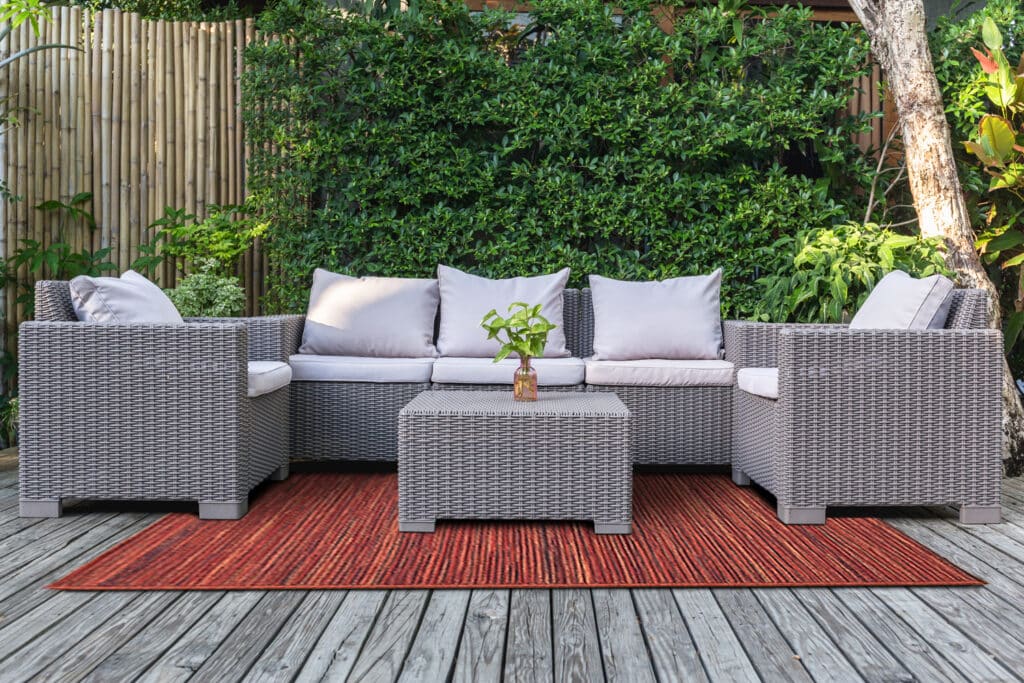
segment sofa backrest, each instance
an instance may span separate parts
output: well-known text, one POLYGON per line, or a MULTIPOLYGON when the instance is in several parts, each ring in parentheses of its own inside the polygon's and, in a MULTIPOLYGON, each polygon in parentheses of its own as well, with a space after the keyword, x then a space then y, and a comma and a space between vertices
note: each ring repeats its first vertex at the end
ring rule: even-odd
POLYGON ((35 320, 49 322, 77 321, 77 317, 73 308, 70 294, 69 281, 40 280, 35 283, 35 320))
POLYGON ((983 329, 988 327, 988 296, 984 290, 978 289, 954 289, 951 295, 952 300, 945 327, 947 329, 983 329))

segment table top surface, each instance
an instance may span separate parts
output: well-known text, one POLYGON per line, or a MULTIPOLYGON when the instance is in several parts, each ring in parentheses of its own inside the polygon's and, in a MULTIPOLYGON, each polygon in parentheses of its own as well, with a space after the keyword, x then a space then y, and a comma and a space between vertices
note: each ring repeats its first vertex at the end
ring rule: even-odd
POLYGON ((539 392, 537 402, 514 401, 511 387, 505 391, 438 391, 430 390, 422 392, 401 410, 400 415, 424 415, 511 416, 528 415, 618 417, 629 417, 629 410, 613 392, 539 392))

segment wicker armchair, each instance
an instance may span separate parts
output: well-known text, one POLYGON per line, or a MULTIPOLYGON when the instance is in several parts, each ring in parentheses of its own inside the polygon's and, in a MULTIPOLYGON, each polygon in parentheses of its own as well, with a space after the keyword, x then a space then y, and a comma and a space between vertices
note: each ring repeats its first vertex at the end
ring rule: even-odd
POLYGON ((787 325, 729 321, 725 326, 726 356, 738 367, 778 368, 778 398, 774 400, 735 389, 733 479, 742 486, 754 481, 776 496, 779 518, 786 523, 824 523, 828 506, 958 505, 964 523, 992 523, 1000 521, 1002 334, 986 327, 986 294, 979 290, 956 290, 946 329, 917 331, 849 330, 843 326, 787 325))
POLYGON ((22 324, 19 335, 21 416, 20 447, 20 512, 23 517, 59 516, 62 499, 167 500, 198 501, 201 519, 234 519, 247 513, 249 491, 266 478, 284 479, 288 472, 288 387, 255 397, 247 396, 247 360, 287 361, 288 351, 302 328, 299 316, 188 321, 184 324, 89 324, 76 321, 67 282, 45 281, 36 285, 36 321, 22 324))

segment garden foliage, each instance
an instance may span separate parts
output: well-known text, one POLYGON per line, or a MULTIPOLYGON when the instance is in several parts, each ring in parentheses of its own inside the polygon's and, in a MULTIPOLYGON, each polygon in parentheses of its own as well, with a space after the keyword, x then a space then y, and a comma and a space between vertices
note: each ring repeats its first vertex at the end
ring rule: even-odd
POLYGON ((765 320, 813 323, 844 323, 855 313, 876 283, 886 274, 894 270, 901 270, 917 277, 926 277, 937 273, 952 276, 946 265, 941 240, 904 235, 874 224, 848 224, 827 228, 814 228, 780 238, 774 246, 779 262, 772 274, 762 279, 765 294, 758 306, 759 316, 765 320))
POLYGON ((335 13, 317 0, 280 0, 259 18, 260 39, 247 48, 242 102, 251 156, 248 179, 249 203, 269 228, 271 310, 300 310, 315 266, 356 274, 430 277, 439 262, 491 276, 525 275, 571 266, 575 286, 590 272, 636 280, 724 270, 723 299, 726 315, 752 315, 760 289, 754 282, 772 256, 771 244, 780 236, 810 227, 827 227, 848 217, 843 205, 865 181, 866 165, 851 136, 867 122, 844 114, 856 77, 865 71, 867 48, 860 28, 811 23, 808 10, 789 6, 771 11, 701 3, 678 15, 671 35, 659 28, 655 7, 673 3, 623 2, 620 14, 599 0, 538 0, 525 28, 516 26, 506 12, 471 13, 457 0, 411 2, 409 11, 389 16, 335 13))

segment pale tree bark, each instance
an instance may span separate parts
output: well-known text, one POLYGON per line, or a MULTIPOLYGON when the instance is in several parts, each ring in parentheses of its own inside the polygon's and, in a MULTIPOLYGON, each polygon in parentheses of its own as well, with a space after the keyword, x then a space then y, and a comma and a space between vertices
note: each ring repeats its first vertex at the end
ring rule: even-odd
MULTIPOLYGON (((885 73, 888 90, 895 102, 906 157, 907 173, 922 236, 943 238, 947 247, 947 261, 964 286, 985 289, 990 295, 989 317, 992 327, 1001 327, 1001 315, 997 292, 986 272, 974 247, 975 237, 958 174, 940 89, 934 71, 925 28, 925 14, 922 0, 849 0, 869 37, 872 51, 885 73)), ((1003 386, 1004 416, 1004 461, 1007 473, 1018 474, 1024 465, 1024 416, 1019 393, 1007 366, 1003 386)))

